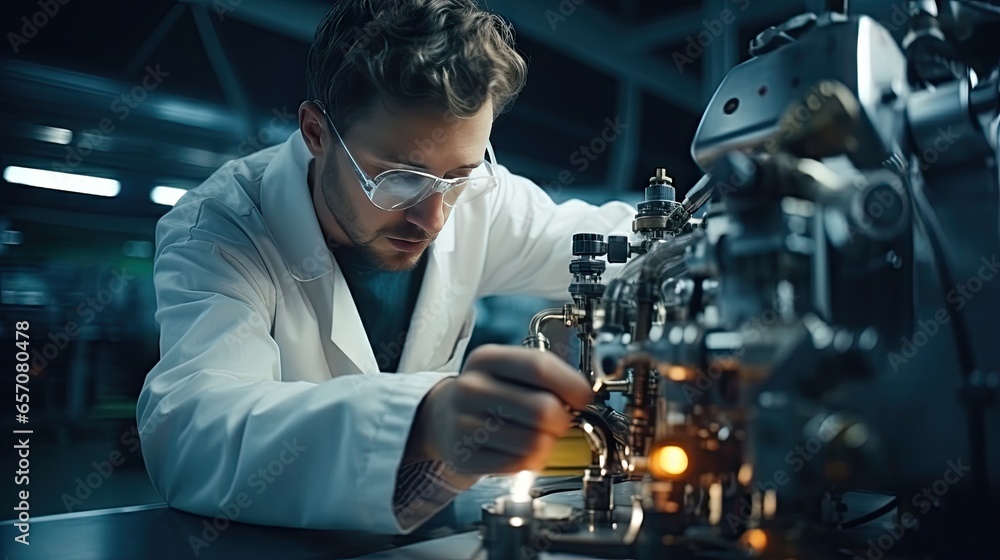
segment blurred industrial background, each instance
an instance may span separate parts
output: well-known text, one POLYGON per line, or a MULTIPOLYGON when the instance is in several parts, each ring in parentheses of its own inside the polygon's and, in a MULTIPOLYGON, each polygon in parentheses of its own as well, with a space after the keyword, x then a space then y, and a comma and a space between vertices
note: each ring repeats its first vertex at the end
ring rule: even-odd
MULTIPOLYGON (((153 226, 185 189, 195 186, 223 163, 285 140, 297 125, 296 110, 303 97, 306 54, 316 25, 331 3, 317 0, 6 0, 1 11, 5 42, 0 52, 0 331, 8 341, 15 321, 31 321, 32 516, 160 501, 146 476, 134 431, 135 401, 145 375, 159 357, 152 277, 153 226)), ((653 169, 666 166, 681 196, 700 176, 688 149, 702 110, 728 69, 747 57, 747 46, 756 33, 810 8, 812 2, 791 0, 490 0, 484 4, 515 24, 517 47, 529 61, 529 81, 512 110, 497 120, 492 138, 499 162, 541 184, 557 201, 575 197, 598 203, 613 199, 637 201, 653 169), (590 146, 594 157, 583 160, 580 149, 590 146)), ((528 298, 481 301, 475 342, 520 342, 531 315, 549 303, 528 298)), ((896 3, 856 2, 852 11, 868 10, 891 23, 896 3)), ((2 352, 3 372, 13 371, 13 352, 2 352)))

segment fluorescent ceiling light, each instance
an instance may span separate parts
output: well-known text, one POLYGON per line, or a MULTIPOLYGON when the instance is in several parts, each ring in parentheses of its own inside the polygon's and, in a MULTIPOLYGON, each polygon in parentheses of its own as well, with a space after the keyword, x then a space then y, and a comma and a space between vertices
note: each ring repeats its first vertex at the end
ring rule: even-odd
POLYGON ((71 143, 73 136, 73 132, 67 129, 45 126, 37 126, 35 130, 35 138, 41 141, 59 144, 63 145, 67 145, 71 143))
POLYGON ((3 177, 8 182, 49 189, 108 197, 116 197, 120 191, 120 182, 112 179, 15 166, 5 167, 3 177))
POLYGON ((187 191, 186 189, 166 186, 155 186, 150 193, 150 199, 155 203, 170 206, 174 206, 177 202, 187 191))
POLYGON ((0 244, 7 245, 21 245, 23 241, 23 235, 21 231, 11 230, 6 230, 1 232, 0 233, 0 244))

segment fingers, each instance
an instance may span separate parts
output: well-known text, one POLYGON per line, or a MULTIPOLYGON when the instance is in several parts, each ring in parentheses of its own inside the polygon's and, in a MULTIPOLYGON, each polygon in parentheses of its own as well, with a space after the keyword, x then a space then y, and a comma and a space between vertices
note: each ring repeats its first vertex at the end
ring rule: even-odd
POLYGON ((475 474, 516 472, 522 470, 542 470, 546 466, 558 439, 550 434, 537 432, 514 424, 495 426, 495 431, 490 431, 481 424, 469 419, 461 423, 459 430, 467 434, 450 449, 450 463, 457 470, 464 473, 475 474))
POLYGON ((557 396, 547 391, 528 389, 519 385, 513 385, 490 375, 476 371, 468 371, 455 380, 457 395, 456 402, 457 414, 482 423, 505 423, 516 424, 537 431, 541 431, 558 437, 564 434, 570 428, 573 416, 566 411, 563 403, 557 396))
POLYGON ((436 455, 450 461, 458 471, 469 474, 507 473, 523 470, 541 470, 546 466, 557 440, 569 430, 573 417, 565 408, 582 409, 593 402, 594 395, 587 378, 553 354, 520 348, 492 345, 479 348, 470 355, 460 376, 428 393, 429 405, 421 412, 420 431, 431 443, 436 455))
POLYGON ((557 356, 553 354, 536 350, 495 345, 485 345, 472 352, 467 360, 464 371, 479 371, 512 383, 549 391, 576 411, 593 402, 593 390, 584 375, 572 368, 557 356))
POLYGON ((456 471, 463 474, 472 475, 513 474, 524 470, 537 471, 544 470, 547 461, 536 458, 529 458, 519 457, 493 450, 480 450, 470 454, 467 461, 456 461, 452 463, 456 471))

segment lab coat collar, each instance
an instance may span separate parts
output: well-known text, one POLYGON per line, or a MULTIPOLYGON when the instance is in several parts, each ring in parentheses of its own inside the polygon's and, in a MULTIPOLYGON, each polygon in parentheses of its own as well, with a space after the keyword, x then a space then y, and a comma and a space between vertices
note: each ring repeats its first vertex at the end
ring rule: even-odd
MULTIPOLYGON (((322 234, 310 194, 307 176, 309 163, 313 159, 301 135, 301 131, 296 131, 279 150, 266 169, 262 178, 261 213, 294 279, 300 282, 308 282, 333 272, 330 340, 363 372, 378 372, 378 367, 374 352, 369 343, 354 300, 339 268, 336 264, 322 234)), ((413 317, 424 316, 451 274, 450 259, 445 255, 455 250, 455 216, 451 216, 429 248, 429 261, 413 317)), ((427 360, 435 346, 434 342, 450 325, 449 317, 445 314, 414 329, 413 322, 400 358, 401 365, 421 363, 427 360)))
POLYGON ((333 259, 320 228, 310 194, 307 176, 309 164, 313 158, 302 137, 301 131, 296 130, 283 145, 264 171, 261 188, 261 213, 294 279, 303 282, 314 280, 334 270, 333 259))

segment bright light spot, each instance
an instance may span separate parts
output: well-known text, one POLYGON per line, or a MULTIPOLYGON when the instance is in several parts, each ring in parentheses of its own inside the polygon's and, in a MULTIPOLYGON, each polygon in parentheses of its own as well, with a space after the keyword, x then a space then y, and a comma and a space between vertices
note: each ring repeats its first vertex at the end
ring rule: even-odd
POLYGON ((515 475, 511 488, 511 496, 510 500, 513 502, 530 502, 532 499, 530 495, 530 490, 535 480, 536 476, 534 472, 525 470, 520 472, 515 475))
POLYGON ((859 423, 851 426, 844 431, 844 441, 847 446, 853 448, 859 448, 868 442, 870 434, 865 424, 859 423))
POLYGON ((718 525, 722 517, 722 504, 723 494, 722 485, 718 482, 713 482, 709 488, 709 523, 712 525, 718 525))
POLYGON ((155 186, 150 193, 150 199, 155 203, 170 206, 175 205, 180 198, 188 191, 181 188, 165 186, 155 186))
POLYGON ((689 462, 686 452, 680 447, 672 445, 668 445, 659 448, 654 451, 651 457, 650 465, 654 475, 662 477, 670 477, 683 474, 687 470, 689 462))
POLYGON ((66 129, 46 126, 36 126, 34 137, 41 141, 64 145, 67 145, 71 143, 73 135, 71 131, 66 129))
POLYGON ((768 539, 766 534, 763 530, 754 528, 749 530, 743 535, 743 539, 746 544, 754 550, 759 552, 764 550, 767 546, 768 539))
POLYGON ((5 167, 3 177, 8 182, 49 189, 108 197, 113 197, 118 195, 120 191, 120 184, 118 180, 38 169, 14 166, 5 167))
POLYGON ((520 527, 524 525, 524 519, 520 517, 513 517, 509 519, 509 524, 514 527, 520 527))
POLYGON ((687 369, 682 366, 678 366, 674 365, 667 368, 667 377, 673 381, 678 382, 684 381, 687 377, 687 369))
POLYGON ((753 468, 751 464, 747 463, 743 463, 740 468, 738 472, 737 478, 740 483, 744 486, 749 486, 752 481, 753 472, 753 468))
POLYGON ((23 241, 23 235, 21 231, 11 230, 6 230, 1 232, 0 233, 0 244, 7 245, 21 245, 23 241))
POLYGON ((125 256, 135 258, 148 258, 152 256, 154 251, 154 246, 152 242, 148 241, 132 240, 124 242, 122 251, 125 256))
POLYGON ((765 519, 771 519, 776 515, 777 501, 776 491, 773 489, 767 489, 764 495, 763 504, 763 515, 765 519))

